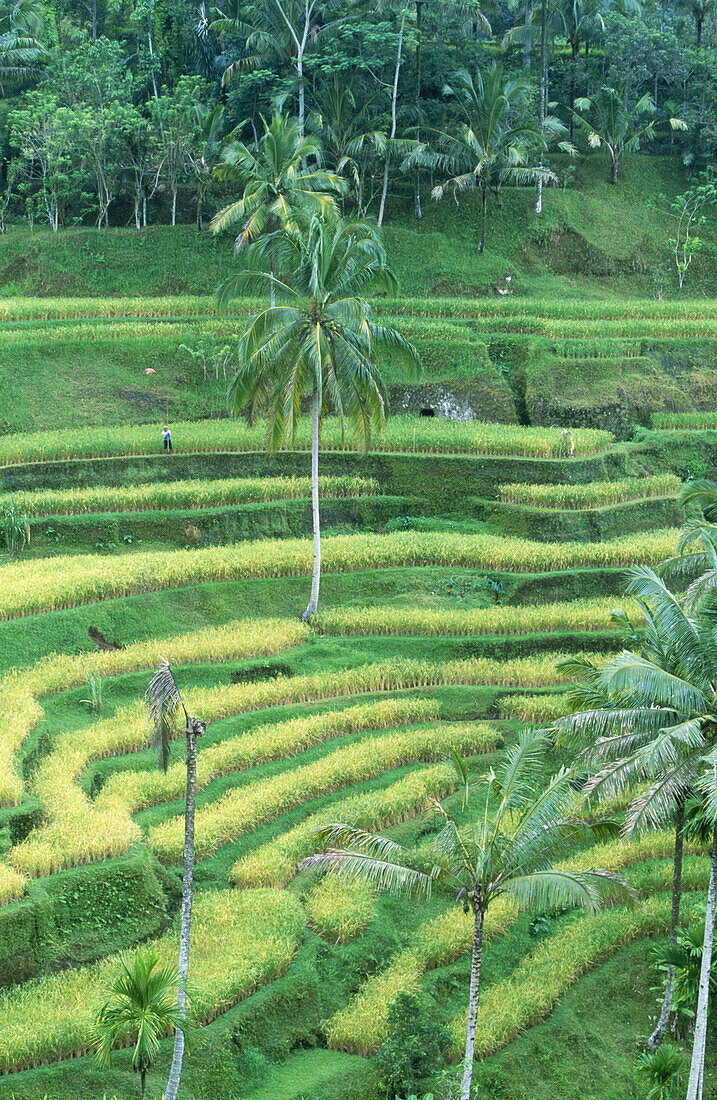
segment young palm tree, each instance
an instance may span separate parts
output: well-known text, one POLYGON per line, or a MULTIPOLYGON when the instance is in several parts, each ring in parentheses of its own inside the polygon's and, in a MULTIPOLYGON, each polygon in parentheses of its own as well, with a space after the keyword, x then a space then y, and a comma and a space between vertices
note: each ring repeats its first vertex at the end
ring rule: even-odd
MULTIPOLYGON (((363 454, 368 448, 372 428, 380 428, 388 412, 388 398, 378 365, 379 356, 389 352, 413 372, 419 369, 417 350, 394 329, 376 324, 371 318, 371 307, 363 295, 375 288, 394 294, 397 282, 387 265, 385 251, 373 225, 364 221, 341 220, 331 223, 317 216, 294 220, 286 233, 276 234, 275 246, 288 281, 279 285, 289 298, 288 303, 262 310, 249 320, 240 341, 239 368, 230 390, 230 401, 237 416, 248 407, 251 414, 266 413, 268 449, 272 452, 293 439, 301 416, 301 396, 310 396, 312 424, 311 468, 314 547, 311 596, 302 618, 308 621, 318 609, 321 551, 318 485, 320 421, 331 410, 347 425, 363 454)), ((229 279, 217 292, 221 309, 230 299, 267 275, 249 268, 229 279)))
MULTIPOLYGON (((620 160, 625 152, 637 152, 644 143, 654 141, 656 121, 661 117, 650 94, 645 94, 636 102, 631 102, 622 90, 604 85, 593 98, 583 97, 575 99, 572 116, 586 135, 590 148, 606 148, 611 160, 610 182, 615 186, 618 182, 620 160)), ((667 118, 671 130, 687 130, 687 124, 679 118, 667 118)))
POLYGON ((176 968, 160 965, 159 951, 153 948, 146 952, 138 952, 129 960, 121 960, 121 971, 111 985, 109 998, 99 1011, 95 1027, 94 1045, 96 1058, 103 1067, 111 1068, 114 1046, 126 1043, 129 1037, 133 1043, 132 1068, 140 1074, 141 1098, 145 1100, 146 1088, 146 1076, 158 1051, 160 1040, 180 1024, 181 1019, 176 996, 179 980, 176 968))
POLYGON ((544 118, 542 128, 530 119, 520 117, 530 86, 523 78, 505 77, 502 64, 494 61, 485 76, 478 71, 475 78, 465 70, 459 71, 453 85, 444 87, 444 94, 453 97, 456 109, 455 132, 438 134, 440 151, 436 153, 420 147, 405 163, 424 163, 440 172, 451 173, 451 178, 434 188, 432 194, 435 199, 442 199, 449 188, 457 196, 458 192, 473 188, 479 188, 481 201, 479 252, 484 251, 489 191, 504 183, 522 185, 537 181, 556 181, 556 175, 547 168, 533 163, 546 148, 549 140, 567 132, 562 124, 550 115, 544 118))
MULTIPOLYGON (((214 171, 218 178, 239 185, 242 189, 242 196, 219 211, 211 221, 211 229, 216 234, 234 226, 241 227, 235 242, 235 251, 239 252, 263 235, 269 235, 285 224, 296 211, 328 215, 336 213, 336 197, 347 189, 347 182, 336 173, 324 170, 320 164, 322 151, 319 138, 301 135, 298 123, 277 112, 268 124, 264 119, 264 133, 256 144, 248 145, 234 139, 224 146, 221 161, 214 171)), ((276 275, 276 258, 271 256, 272 275, 276 275)), ((274 281, 271 285, 272 306, 274 302, 274 281)))
MULTIPOLYGON (((630 569, 627 593, 635 598, 646 621, 640 651, 626 650, 598 665, 580 658, 563 661, 562 669, 584 677, 571 700, 577 711, 554 723, 561 741, 583 747, 579 762, 591 773, 585 788, 586 795, 613 795, 640 787, 628 810, 625 829, 629 833, 673 823, 675 830, 674 866, 670 942, 675 943, 679 916, 685 802, 703 781, 705 758, 717 741, 717 659, 714 654, 717 628, 717 593, 707 597, 690 614, 667 587, 663 579, 646 566, 630 569)), ((658 1024, 648 1041, 649 1047, 659 1044, 666 1031, 672 1000, 672 975, 670 971, 658 1024)))
POLYGON ((177 991, 177 1013, 179 1022, 176 1027, 173 1057, 164 1100, 176 1100, 181 1075, 185 1038, 181 1025, 186 1016, 187 986, 189 967, 189 953, 191 925, 196 785, 197 738, 205 732, 205 723, 198 718, 188 715, 169 664, 163 660, 146 691, 146 702, 150 721, 153 727, 155 743, 159 750, 161 766, 166 771, 169 762, 171 738, 176 714, 181 710, 184 714, 185 724, 187 777, 185 807, 185 839, 183 863, 183 880, 177 991))
POLYGON ((622 877, 599 869, 579 873, 562 870, 554 865, 586 830, 572 818, 577 799, 568 770, 562 770, 544 784, 546 738, 535 731, 524 731, 517 744, 508 751, 502 764, 478 783, 480 803, 474 816, 466 762, 456 753, 453 761, 464 795, 467 820, 461 824, 437 802, 435 808, 443 822, 442 829, 427 848, 417 851, 343 824, 331 824, 319 833, 319 843, 329 849, 303 860, 300 867, 368 881, 377 888, 424 900, 440 887, 450 890, 466 912, 473 912, 474 929, 465 1056, 460 1099, 469 1100, 474 1056, 485 914, 496 899, 503 896, 512 900, 519 909, 532 911, 571 906, 594 910, 607 900, 631 901, 632 891, 622 877))

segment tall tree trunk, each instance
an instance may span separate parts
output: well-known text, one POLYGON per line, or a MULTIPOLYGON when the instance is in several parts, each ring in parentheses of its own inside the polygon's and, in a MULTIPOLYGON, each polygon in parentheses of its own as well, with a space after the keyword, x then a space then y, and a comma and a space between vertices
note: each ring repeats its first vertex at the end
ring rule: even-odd
POLYGON ((696 1012, 692 1055, 686 1100, 700 1100, 702 1093, 702 1079, 704 1066, 709 1004, 709 991, 711 972, 715 919, 715 912, 717 905, 717 828, 715 828, 712 850, 711 871, 709 883, 703 948, 697 1008, 696 1012))
MULTIPOLYGON (((539 124, 542 135, 546 115, 547 93, 547 0, 541 0, 541 26, 539 90, 539 124)), ((541 175, 537 181, 536 190, 535 213, 539 215, 542 213, 542 200, 543 180, 541 175)))
MULTIPOLYGON (((677 809, 675 816, 675 844, 673 862, 673 883, 669 942, 671 946, 675 946, 677 928, 679 921, 679 914, 681 895, 681 882, 684 839, 682 833, 684 822, 684 808, 681 803, 677 809)), ((672 1005, 672 990, 674 975, 674 965, 668 967, 665 993, 661 1010, 657 1025, 647 1042, 648 1049, 653 1049, 660 1045, 666 1033, 672 1005)))
POLYGON ((526 0, 525 9, 524 25, 526 33, 523 49, 523 64, 526 69, 530 68, 533 45, 528 33, 531 24, 532 8, 532 4, 530 0, 526 0))
POLYGON ((312 404, 312 469, 311 473, 312 489, 313 549, 313 564, 311 594, 309 602, 301 617, 305 621, 309 621, 316 612, 318 607, 320 580, 321 554, 319 491, 318 465, 319 457, 319 425, 320 409, 318 388, 315 383, 312 404))
POLYGON ((92 24, 92 41, 96 43, 97 37, 97 0, 92 0, 91 10, 92 24))
POLYGON ((270 305, 273 310, 276 304, 276 288, 275 284, 276 268, 276 254, 272 252, 271 263, 270 296, 270 305))
POLYGON ((478 247, 478 252, 483 253, 485 245, 485 239, 487 212, 488 180, 484 175, 481 182, 481 209, 480 232, 480 237, 478 247))
MULTIPOLYGON (((187 772, 187 784, 185 808, 185 836, 181 917, 178 974, 179 979, 177 1001, 180 1019, 185 1016, 186 1011, 192 902, 192 886, 193 876, 196 781, 197 734, 192 718, 188 718, 186 730, 187 772)), ((164 1100, 176 1100, 180 1082, 185 1041, 181 1028, 177 1026, 172 1061, 164 1100)))
POLYGON ((198 230, 203 230, 203 196, 200 189, 197 196, 197 210, 196 221, 198 230))
POLYGON ((475 1048, 475 1034, 477 1018, 480 981, 483 935, 483 927, 484 913, 478 909, 475 914, 468 1017, 464 1065, 460 1094, 460 1100, 470 1100, 470 1096, 475 1048))
POLYGON ((145 1100, 146 1094, 146 1072, 145 1068, 140 1070, 141 1094, 141 1100, 145 1100))
POLYGON ((176 226, 176 211, 177 193, 177 189, 178 188, 174 187, 172 193, 172 226, 176 226))
POLYGON ((297 59, 297 72, 299 88, 299 110, 298 117, 300 138, 304 138, 305 110, 305 94, 303 76, 303 53, 299 52, 297 59))
MULTIPOLYGON (((401 20, 398 42, 396 62, 392 92, 391 110, 392 124, 391 122, 390 141, 395 138, 397 123, 397 99, 400 71, 402 60, 402 50, 407 12, 405 8, 401 20)), ((377 224, 381 228, 384 215, 388 185, 389 169, 391 152, 388 146, 386 154, 383 183, 377 224)))
POLYGON ((610 178, 610 183, 613 185, 617 185, 618 181, 619 163, 618 157, 615 153, 612 157, 612 162, 610 178))
MULTIPOLYGON (((418 118, 420 114, 420 104, 422 71, 421 73, 422 57, 421 51, 422 47, 421 35, 422 25, 422 9, 424 0, 416 0, 416 67, 415 90, 415 107, 418 118)), ((415 179, 414 210, 416 220, 422 220, 421 196, 420 191, 421 178, 420 169, 417 169, 415 179)), ((417 130, 417 140, 420 141, 420 121, 417 130)))

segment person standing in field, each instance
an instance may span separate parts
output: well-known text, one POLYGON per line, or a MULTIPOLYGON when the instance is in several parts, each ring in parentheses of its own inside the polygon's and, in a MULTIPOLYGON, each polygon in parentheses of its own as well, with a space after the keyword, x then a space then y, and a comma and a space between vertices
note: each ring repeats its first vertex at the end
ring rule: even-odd
POLYGON ((168 426, 165 425, 162 431, 163 447, 164 451, 172 451, 172 440, 171 431, 168 426))

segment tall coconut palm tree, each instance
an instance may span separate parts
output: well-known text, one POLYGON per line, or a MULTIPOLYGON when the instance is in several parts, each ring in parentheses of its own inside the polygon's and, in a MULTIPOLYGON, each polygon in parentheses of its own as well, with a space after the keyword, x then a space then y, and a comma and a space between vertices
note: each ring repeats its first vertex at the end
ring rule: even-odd
MULTIPOLYGON (((371 318, 371 308, 364 295, 377 288, 395 294, 396 281, 387 263, 384 247, 373 225, 365 221, 340 220, 330 223, 319 216, 294 219, 273 243, 287 281, 278 285, 288 297, 288 303, 259 311, 248 322, 240 340, 239 368, 230 390, 230 402, 236 415, 248 407, 252 415, 266 413, 268 449, 273 452, 294 438, 301 415, 301 395, 310 397, 312 426, 312 503, 314 547, 311 596, 302 617, 308 621, 318 609, 321 551, 318 476, 320 427, 323 416, 332 411, 347 425, 362 452, 366 453, 372 429, 381 427, 388 412, 388 399, 377 361, 386 353, 402 362, 410 373, 419 371, 419 359, 415 348, 394 329, 376 324, 371 318)), ((266 277, 262 271, 245 269, 223 284, 218 291, 219 308, 266 277)))
POLYGON ((169 761, 171 740, 176 716, 180 711, 184 713, 185 727, 187 776, 185 806, 185 840, 183 862, 183 881, 178 970, 177 1001, 178 1023, 176 1027, 173 1056, 164 1100, 176 1100, 180 1081, 185 1043, 185 1035, 181 1025, 186 1016, 187 988, 191 923, 194 850, 194 832, 196 789, 197 738, 205 732, 205 722, 188 714, 169 664, 163 660, 146 691, 146 705, 162 767, 166 771, 169 761))
POLYGON ((556 182, 557 177, 550 169, 535 163, 547 146, 548 139, 567 132, 562 124, 550 115, 544 118, 542 127, 520 115, 531 86, 523 78, 505 77, 502 64, 494 61, 485 75, 479 72, 474 77, 466 70, 459 71, 452 85, 444 87, 444 93, 454 100, 456 112, 454 128, 451 132, 439 132, 437 136, 439 151, 433 152, 421 146, 405 163, 424 163, 441 173, 452 174, 447 181, 434 187, 432 196, 441 200, 449 189, 455 196, 468 189, 479 188, 481 209, 478 251, 484 252, 489 192, 504 183, 523 185, 540 179, 556 182))
POLYGON ((109 997, 99 1012, 95 1026, 94 1045, 96 1057, 100 1065, 111 1068, 113 1048, 129 1039, 133 1042, 132 1067, 140 1076, 141 1100, 145 1100, 147 1074, 155 1058, 161 1039, 182 1022, 176 995, 179 979, 176 967, 162 966, 158 951, 154 947, 147 952, 139 951, 130 960, 123 959, 120 963, 120 973, 111 984, 109 997))
POLYGON ((539 911, 555 907, 582 907, 592 911, 606 900, 631 901, 632 892, 623 877, 597 869, 579 873, 559 869, 555 864, 586 831, 573 818, 577 797, 568 770, 562 770, 544 784, 546 738, 535 731, 525 731, 498 768, 471 786, 465 761, 456 752, 453 762, 462 789, 466 820, 460 822, 436 802, 435 808, 444 825, 429 846, 418 851, 344 824, 331 824, 319 833, 318 843, 329 848, 302 861, 301 868, 333 873, 346 878, 368 880, 375 888, 424 900, 440 887, 451 891, 466 913, 473 913, 474 928, 465 1057, 459 1100, 469 1100, 474 1058, 485 914, 499 897, 509 898, 520 910, 539 911))
MULTIPOLYGON (((257 143, 249 144, 234 140, 227 143, 215 171, 218 178, 238 185, 242 190, 241 196, 220 210, 211 221, 211 229, 216 234, 235 226, 240 227, 235 243, 235 251, 240 252, 259 237, 273 233, 297 211, 327 215, 336 213, 336 196, 346 191, 347 183, 342 177, 321 167, 322 145, 316 136, 302 136, 297 122, 277 111, 269 123, 263 120, 264 132, 257 143)), ((271 255, 272 276, 276 274, 276 259, 271 255)), ((271 285, 272 306, 274 302, 274 281, 271 285)))
MULTIPOLYGON (((637 600, 644 617, 644 631, 640 650, 626 650, 598 665, 578 657, 562 662, 562 670, 583 676, 583 682, 572 694, 576 711, 554 723, 560 738, 571 745, 583 745, 579 763, 591 774, 585 786, 586 795, 613 795, 638 788, 626 816, 627 833, 672 824, 676 828, 670 942, 674 945, 679 917, 684 816, 685 801, 704 783, 705 759, 717 743, 717 659, 714 652, 717 639, 717 593, 708 596, 689 614, 662 579, 648 567, 631 568, 626 592, 637 600)), ((656 1046, 665 1034, 671 1006, 672 976, 670 972, 658 1024, 647 1043, 656 1046)))

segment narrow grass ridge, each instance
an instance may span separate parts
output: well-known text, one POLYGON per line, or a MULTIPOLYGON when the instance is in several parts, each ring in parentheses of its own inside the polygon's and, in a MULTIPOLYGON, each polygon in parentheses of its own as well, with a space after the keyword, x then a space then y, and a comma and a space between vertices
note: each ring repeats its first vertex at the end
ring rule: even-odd
POLYGON ((676 495, 680 488, 681 482, 677 476, 669 473, 650 477, 625 479, 617 481, 594 482, 581 485, 560 484, 548 485, 525 483, 507 483, 500 486, 500 498, 503 502, 555 509, 587 509, 639 500, 676 495))

